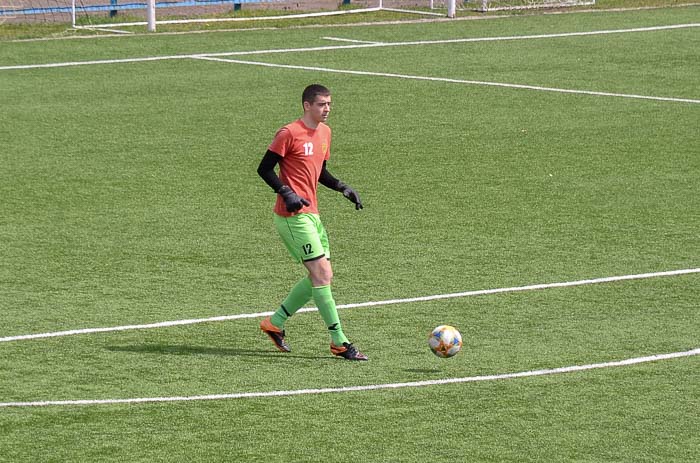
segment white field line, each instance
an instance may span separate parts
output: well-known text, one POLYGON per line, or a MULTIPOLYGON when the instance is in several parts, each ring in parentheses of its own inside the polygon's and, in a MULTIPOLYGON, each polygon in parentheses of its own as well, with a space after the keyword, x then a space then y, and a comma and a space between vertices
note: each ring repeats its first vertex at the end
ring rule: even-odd
POLYGON ((213 400, 264 398, 319 394, 357 392, 390 389, 413 388, 451 384, 493 381, 559 374, 578 372, 599 369, 627 366, 659 361, 700 355, 700 348, 687 351, 653 355, 609 362, 512 373, 422 381, 327 388, 291 390, 282 390, 263 392, 252 392, 188 396, 111 399, 81 400, 58 400, 26 402, 10 402, 0 403, 0 407, 29 407, 107 405, 147 403, 178 402, 213 400))
POLYGON ((403 9, 389 8, 381 8, 381 10, 386 11, 404 13, 420 15, 424 15, 437 17, 444 18, 446 17, 446 13, 438 12, 430 12, 414 10, 403 9))
POLYGON ((496 87, 542 91, 561 93, 624 98, 700 104, 700 100, 681 98, 605 92, 547 87, 529 85, 457 79, 400 74, 350 70, 303 66, 239 60, 208 56, 195 56, 196 59, 229 63, 298 70, 378 77, 394 78, 424 81, 454 83, 458 84, 488 86, 496 87))
POLYGON ((0 71, 13 70, 25 70, 34 69, 53 68, 98 65, 119 64, 145 62, 178 59, 188 59, 194 57, 191 55, 165 55, 163 56, 159 56, 135 58, 114 59, 104 60, 78 61, 40 64, 20 65, 0 66, 0 71))
MULTIPOLYGON (((496 294, 547 289, 588 285, 624 281, 683 275, 700 273, 700 268, 678 270, 607 277, 565 282, 539 284, 524 286, 469 291, 408 298, 364 302, 338 305, 337 308, 344 309, 424 302, 447 299, 496 294)), ((4 337, 0 338, 0 342, 6 342, 48 338, 85 334, 159 328, 251 318, 260 318, 272 315, 273 312, 265 312, 238 314, 205 318, 177 320, 146 324, 96 328, 91 328, 4 337)), ((317 311, 317 308, 309 307, 300 309, 297 313, 312 312, 317 311)))
POLYGON ((258 50, 236 52, 206 53, 135 58, 63 62, 53 63, 0 66, 0 71, 11 70, 18 70, 65 67, 85 65, 96 65, 132 63, 173 59, 232 56, 243 56, 269 54, 314 52, 362 48, 430 45, 494 41, 544 39, 583 36, 647 32, 700 27, 700 23, 690 23, 672 25, 637 28, 549 34, 514 36, 451 39, 420 41, 394 42, 375 42, 346 45, 258 50))
POLYGON ((322 39, 331 41, 346 42, 364 44, 380 44, 385 42, 370 41, 351 39, 347 38, 331 37, 322 37, 322 39))
MULTIPOLYGON (((241 18, 215 18, 197 19, 175 20, 166 20, 158 21, 158 24, 175 24, 198 23, 225 22, 235 22, 260 20, 264 21, 269 20, 273 20, 318 17, 342 15, 347 14, 366 13, 377 12, 382 9, 378 7, 374 7, 370 8, 320 12, 272 16, 249 17, 241 18)), ((134 23, 138 25, 148 24, 141 21, 141 23, 134 23)))
POLYGON ((88 26, 74 26, 74 28, 79 29, 84 29, 94 31, 108 32, 117 35, 131 35, 135 34, 132 31, 128 31, 111 28, 94 27, 88 26))
MULTIPOLYGON (((635 33, 700 27, 700 23, 688 23, 686 24, 681 24, 662 26, 655 26, 636 28, 605 30, 544 34, 513 36, 482 37, 449 39, 396 42, 365 42, 369 44, 382 47, 418 45, 445 44, 481 42, 546 39, 570 37, 614 34, 635 33)), ((327 40, 349 40, 337 37, 322 37, 327 40)))

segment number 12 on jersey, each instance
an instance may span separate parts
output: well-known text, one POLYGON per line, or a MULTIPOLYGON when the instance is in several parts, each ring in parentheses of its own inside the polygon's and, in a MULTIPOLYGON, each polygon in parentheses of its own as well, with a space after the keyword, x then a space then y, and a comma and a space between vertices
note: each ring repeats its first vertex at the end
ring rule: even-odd
POLYGON ((307 142, 303 144, 304 150, 304 155, 307 156, 311 156, 315 153, 313 153, 313 149, 314 147, 312 142, 307 142))

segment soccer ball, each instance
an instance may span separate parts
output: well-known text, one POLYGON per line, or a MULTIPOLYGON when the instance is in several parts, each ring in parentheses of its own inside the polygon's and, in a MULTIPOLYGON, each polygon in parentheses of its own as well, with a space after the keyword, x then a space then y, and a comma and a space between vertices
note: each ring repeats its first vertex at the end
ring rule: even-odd
POLYGON ((429 336, 428 343, 431 350, 435 355, 442 358, 446 358, 454 356, 461 350, 462 344, 462 340, 460 332, 454 327, 447 325, 440 325, 433 330, 429 336))

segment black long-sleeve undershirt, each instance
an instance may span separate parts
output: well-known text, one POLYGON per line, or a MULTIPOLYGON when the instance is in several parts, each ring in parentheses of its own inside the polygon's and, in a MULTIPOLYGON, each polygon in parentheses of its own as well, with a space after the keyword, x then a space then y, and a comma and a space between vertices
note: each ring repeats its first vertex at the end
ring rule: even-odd
MULTIPOLYGON (((282 160, 282 156, 268 149, 260 163, 257 170, 258 175, 277 193, 284 185, 275 171, 275 166, 282 160)), ((345 184, 333 176, 328 170, 326 166, 326 162, 324 160, 318 182, 330 189, 337 191, 341 191, 345 186, 345 184)))
POLYGON ((258 174, 277 194, 284 184, 275 172, 275 166, 281 161, 282 157, 273 151, 267 150, 257 169, 258 174))

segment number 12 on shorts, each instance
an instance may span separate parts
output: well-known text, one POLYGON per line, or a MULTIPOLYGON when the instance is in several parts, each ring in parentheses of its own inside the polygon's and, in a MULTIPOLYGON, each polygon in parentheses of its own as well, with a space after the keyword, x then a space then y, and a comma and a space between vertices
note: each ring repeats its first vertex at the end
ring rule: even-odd
POLYGON ((309 255, 313 252, 312 248, 312 245, 309 243, 302 245, 303 254, 304 253, 305 255, 309 255))

